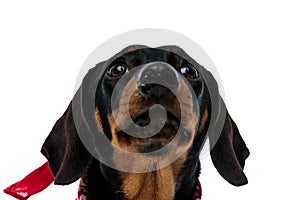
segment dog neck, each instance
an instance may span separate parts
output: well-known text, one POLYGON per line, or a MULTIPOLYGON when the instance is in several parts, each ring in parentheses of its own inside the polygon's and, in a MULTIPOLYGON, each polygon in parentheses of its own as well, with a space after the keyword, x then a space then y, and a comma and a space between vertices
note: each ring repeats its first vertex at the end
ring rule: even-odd
POLYGON ((200 163, 196 161, 194 166, 188 166, 184 167, 179 171, 176 167, 179 163, 174 162, 174 163, 156 171, 144 173, 122 173, 116 174, 117 170, 113 172, 106 167, 100 169, 100 162, 94 161, 85 178, 87 183, 86 186, 91 200, 100 199, 104 197, 108 199, 123 200, 151 200, 159 200, 163 199, 168 200, 187 200, 192 199, 200 170, 200 163), (103 170, 104 168, 105 174, 109 172, 109 178, 103 175, 103 170))

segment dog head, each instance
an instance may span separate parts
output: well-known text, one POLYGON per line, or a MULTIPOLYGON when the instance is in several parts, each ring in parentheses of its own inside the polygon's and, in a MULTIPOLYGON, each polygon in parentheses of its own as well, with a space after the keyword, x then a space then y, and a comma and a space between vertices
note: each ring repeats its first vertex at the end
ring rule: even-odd
POLYGON ((100 135, 108 139, 113 146, 128 152, 136 154, 138 156, 128 158, 115 153, 114 148, 106 151, 104 156, 114 164, 113 168, 101 162, 104 152, 100 152, 100 172, 104 179, 112 186, 113 190, 120 191, 129 199, 137 198, 141 191, 154 192, 153 182, 161 184, 159 190, 168 191, 161 194, 171 193, 170 199, 183 195, 191 190, 188 184, 189 180, 196 181, 200 171, 199 154, 207 137, 213 147, 211 151, 211 158, 218 172, 230 183, 234 185, 242 185, 247 183, 247 179, 243 172, 245 161, 249 153, 236 125, 231 118, 219 93, 217 83, 210 72, 196 62, 180 48, 175 46, 166 46, 155 48, 151 48, 144 46, 130 46, 106 61, 98 64, 88 72, 73 100, 61 118, 57 121, 42 148, 42 152, 47 158, 54 176, 56 184, 68 184, 75 181, 89 171, 93 158, 91 150, 87 149, 79 136, 78 126, 82 126, 86 133, 91 132, 90 140, 94 140, 100 135), (153 170, 142 173, 130 173, 137 165, 139 169, 149 167, 153 170), (115 170, 125 166, 129 171, 115 170), (159 180, 154 174, 164 177, 164 180, 159 180), (80 118, 79 122, 75 122, 74 118, 80 118), (159 165, 168 162, 163 167, 159 165), (158 104, 164 108, 154 106, 158 104), (75 111, 79 108, 80 112, 75 111))

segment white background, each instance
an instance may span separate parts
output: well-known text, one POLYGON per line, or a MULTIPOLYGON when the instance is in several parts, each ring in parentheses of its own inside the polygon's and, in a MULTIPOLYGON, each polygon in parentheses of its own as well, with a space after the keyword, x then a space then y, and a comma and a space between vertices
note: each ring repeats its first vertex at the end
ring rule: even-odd
MULTIPOLYGON (((217 67, 224 86, 227 106, 251 152, 250 156, 246 163, 245 171, 250 183, 242 187, 235 187, 227 183, 216 171, 208 156, 202 162, 203 167, 201 178, 204 200, 223 199, 299 199, 299 147, 300 143, 299 130, 299 107, 300 97, 299 93, 300 43, 300 8, 297 1, 232 1, 167 1, 132 1, 88 2, 81 3, 70 1, 53 1, 46 3, 39 1, 9 1, 0 3, 0 89, 1 93, 0 104, 0 156, 1 160, 0 183, 1 190, 24 177, 28 173, 45 162, 45 158, 38 152, 54 123, 66 108, 73 95, 73 90, 78 71, 86 58, 97 46, 114 35, 134 29, 151 27, 168 29, 180 32, 198 43, 209 55, 217 67)), ((75 199, 78 182, 68 186, 51 186, 41 193, 30 198, 39 200, 62 199, 75 199)), ((14 199, 1 193, 0 199, 8 200, 14 199)))

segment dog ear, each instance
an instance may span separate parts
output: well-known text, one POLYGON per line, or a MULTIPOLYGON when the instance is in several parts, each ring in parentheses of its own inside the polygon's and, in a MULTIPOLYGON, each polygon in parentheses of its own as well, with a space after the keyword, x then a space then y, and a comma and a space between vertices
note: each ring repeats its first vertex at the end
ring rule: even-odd
POLYGON ((247 178, 243 172, 244 167, 246 158, 250 155, 249 151, 245 143, 240 134, 237 126, 228 113, 226 106, 224 102, 219 93, 218 85, 212 74, 208 71, 206 69, 202 68, 206 84, 209 91, 210 107, 210 121, 212 128, 208 130, 208 135, 211 148, 210 154, 214 165, 221 176, 230 183, 236 186, 247 184, 247 178), (220 135, 217 133, 221 133, 220 135))
POLYGON ((226 180, 230 183, 236 186, 240 186, 248 183, 247 178, 243 172, 244 167, 246 158, 250 155, 249 151, 245 143, 240 134, 237 126, 230 116, 226 110, 225 120, 224 125, 219 138, 210 153, 212 161, 220 175, 226 180))
POLYGON ((46 139, 42 147, 41 152, 48 160, 50 167, 54 177, 55 184, 63 185, 73 183, 83 175, 87 169, 92 159, 91 155, 86 149, 82 143, 77 133, 73 118, 72 111, 72 102, 71 102, 64 114, 58 119, 50 133, 46 139))
POLYGON ((87 74, 84 77, 81 84, 64 114, 58 119, 50 133, 46 139, 42 147, 41 152, 48 160, 52 172, 54 176, 54 184, 64 185, 72 183, 79 179, 85 174, 94 158, 95 137, 97 137, 97 145, 102 144, 101 141, 105 134, 98 134, 97 127, 95 120, 95 94, 99 81, 106 71, 108 61, 98 63, 95 67, 88 70, 87 74))
POLYGON ((89 70, 83 79, 81 85, 77 91, 67 109, 62 116, 58 119, 50 133, 46 139, 42 147, 41 152, 48 160, 52 172, 54 176, 54 184, 64 185, 69 184, 74 182, 84 175, 93 159, 94 158, 84 145, 88 143, 92 145, 94 139, 91 131, 91 127, 95 134, 96 126, 94 119, 95 105, 95 93, 98 82, 105 70, 104 62, 102 62, 97 64, 94 68, 89 69, 89 70))

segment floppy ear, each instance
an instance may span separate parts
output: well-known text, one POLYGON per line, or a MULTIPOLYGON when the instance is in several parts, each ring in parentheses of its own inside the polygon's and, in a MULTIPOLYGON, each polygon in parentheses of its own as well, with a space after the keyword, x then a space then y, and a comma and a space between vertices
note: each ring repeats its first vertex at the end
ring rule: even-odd
POLYGON ((75 125, 73 120, 72 109, 72 101, 68 107, 64 114, 58 119, 50 133, 46 139, 42 147, 41 152, 48 160, 50 167, 54 177, 55 184, 63 185, 72 183, 81 177, 86 171, 92 159, 91 155, 86 149, 82 143, 77 133, 75 125))
POLYGON ((244 167, 246 158, 250 155, 249 151, 245 143, 240 134, 237 126, 228 113, 224 102, 219 93, 218 85, 212 74, 208 71, 206 69, 202 68, 206 84, 209 91, 209 97, 211 101, 210 107, 211 109, 210 116, 212 128, 208 130, 208 135, 211 148, 212 148, 210 152, 212 161, 220 175, 226 180, 230 183, 236 186, 247 184, 247 178, 243 172, 244 167), (221 135, 217 134, 221 132, 221 135))
POLYGON ((106 61, 98 63, 95 67, 88 70, 87 74, 84 77, 81 84, 64 114, 58 119, 50 133, 46 139, 42 147, 41 152, 48 160, 52 172, 54 176, 54 184, 64 185, 72 183, 82 177, 88 169, 94 157, 92 155, 83 144, 91 143, 94 148, 94 136, 101 136, 104 134, 97 134, 97 128, 94 117, 95 107, 95 94, 98 82, 106 70, 106 61))
POLYGON ((226 110, 225 122, 219 138, 212 150, 210 152, 212 160, 217 170, 223 178, 233 185, 238 186, 244 185, 248 182, 243 170, 245 163, 246 158, 250 155, 249 151, 246 145, 239 132, 238 128, 235 123, 230 116, 226 110))

